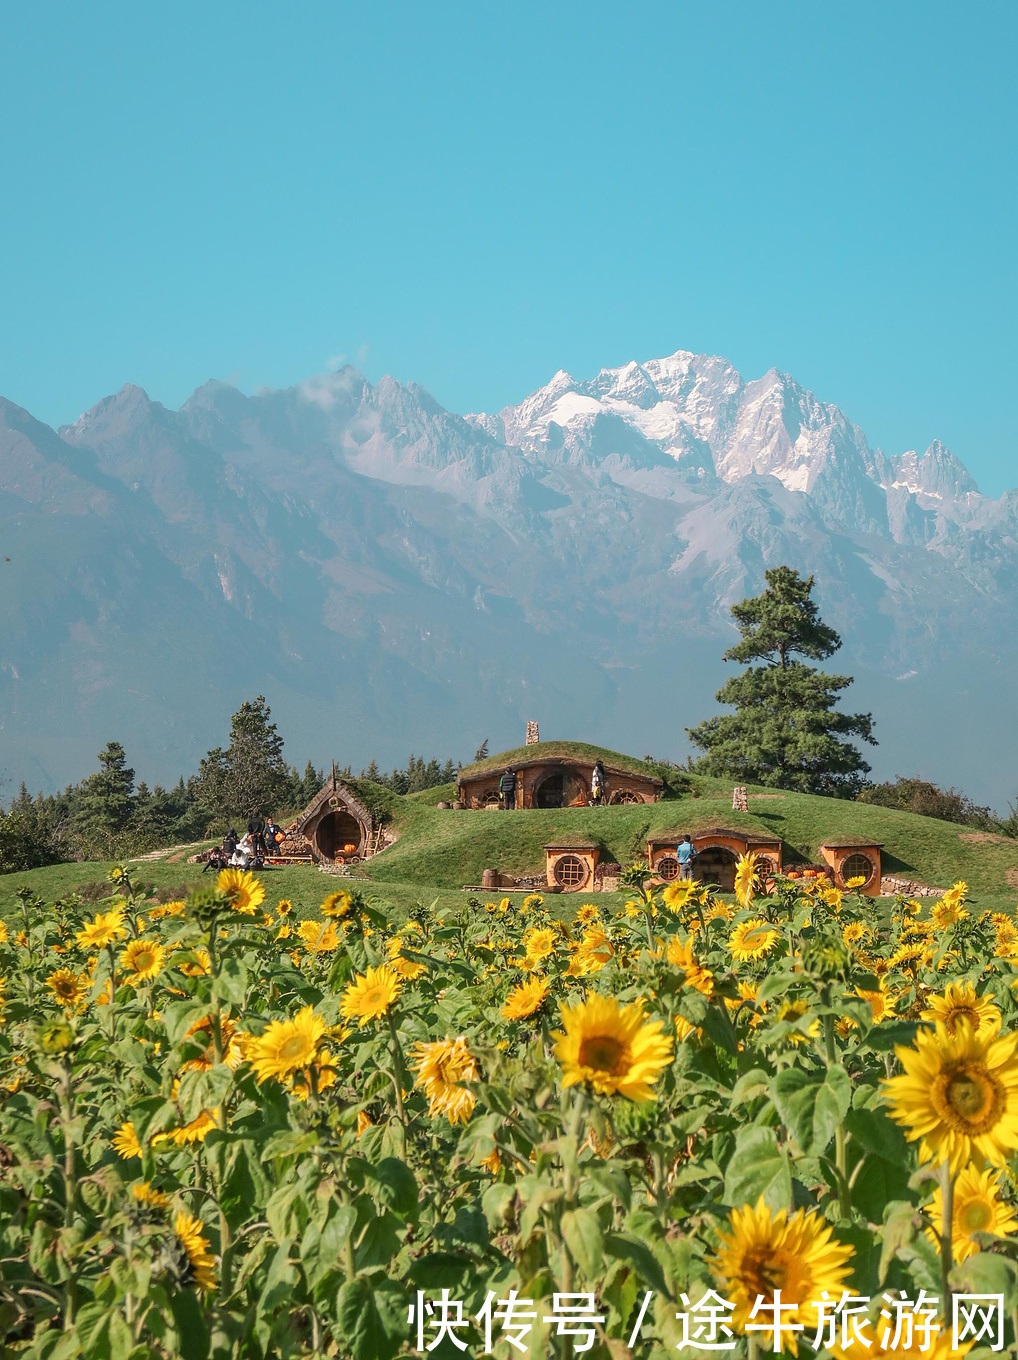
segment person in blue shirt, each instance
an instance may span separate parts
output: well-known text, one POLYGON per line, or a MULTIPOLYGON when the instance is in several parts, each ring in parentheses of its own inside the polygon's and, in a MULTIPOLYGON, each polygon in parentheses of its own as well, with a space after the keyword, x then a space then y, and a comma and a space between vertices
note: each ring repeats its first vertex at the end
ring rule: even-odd
POLYGON ((692 867, 697 854, 689 835, 684 835, 677 848, 676 853, 679 865, 678 879, 683 880, 691 880, 693 876, 692 867))

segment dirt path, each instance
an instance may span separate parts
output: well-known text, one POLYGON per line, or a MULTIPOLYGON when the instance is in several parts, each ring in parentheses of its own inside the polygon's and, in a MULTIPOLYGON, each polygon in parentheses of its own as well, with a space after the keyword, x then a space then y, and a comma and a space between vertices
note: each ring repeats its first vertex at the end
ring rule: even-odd
POLYGON ((203 841, 187 844, 161 848, 130 859, 127 863, 134 863, 151 862, 164 859, 174 862, 178 860, 187 852, 192 852, 204 846, 207 842, 203 841))

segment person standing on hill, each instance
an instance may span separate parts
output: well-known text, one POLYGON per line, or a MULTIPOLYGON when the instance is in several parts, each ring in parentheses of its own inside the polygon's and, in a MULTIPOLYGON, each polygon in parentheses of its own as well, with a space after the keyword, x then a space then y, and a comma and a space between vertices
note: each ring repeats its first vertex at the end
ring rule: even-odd
POLYGON ((506 767, 499 781, 499 792, 503 810, 510 810, 515 809, 517 778, 515 771, 510 767, 506 767))
POLYGON ((605 802, 606 775, 602 760, 598 758, 594 765, 591 778, 591 804, 598 807, 605 802))
POLYGON ((687 833, 682 839, 677 848, 676 856, 679 864, 678 879, 686 881, 693 880, 693 862, 698 855, 687 833))
POLYGON ((249 819, 247 830, 251 840, 254 854, 265 854, 265 822, 260 814, 256 813, 249 819))

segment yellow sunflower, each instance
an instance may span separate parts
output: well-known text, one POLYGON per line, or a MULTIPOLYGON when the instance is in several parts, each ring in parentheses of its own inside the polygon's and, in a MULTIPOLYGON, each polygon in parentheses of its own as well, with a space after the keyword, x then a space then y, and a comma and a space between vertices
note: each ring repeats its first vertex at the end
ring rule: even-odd
POLYGON ((194 958, 186 958, 180 963, 175 965, 181 972, 190 977, 199 977, 211 974, 211 960, 207 949, 203 947, 197 947, 189 952, 194 958))
POLYGON ((945 986, 944 996, 933 996, 929 998, 929 1008, 920 1013, 923 1020, 943 1023, 950 1034, 955 1035, 959 1019, 968 1021, 974 1031, 995 1032, 999 1031, 1002 1021, 1001 1011, 993 1002, 977 994, 971 983, 967 982, 961 984, 950 982, 945 986))
POLYGON ((248 1048, 248 1055, 260 1083, 272 1076, 282 1081, 314 1060, 319 1044, 326 1030, 325 1022, 314 1014, 313 1006, 309 1005, 301 1009, 293 1020, 273 1021, 260 1037, 251 1041, 248 1048))
POLYGON ((86 978, 65 968, 56 970, 46 978, 45 983, 52 993, 55 999, 59 1001, 69 1010, 74 1008, 82 998, 89 985, 86 978))
POLYGON ((945 898, 934 904, 931 910, 931 920, 938 930, 946 930, 968 918, 970 914, 960 903, 949 901, 945 898))
POLYGON ((339 919, 348 914, 352 906, 352 899, 349 893, 342 891, 338 891, 328 895, 321 905, 320 909, 323 916, 333 919, 339 919))
POLYGON ((342 1016, 348 1020, 358 1019, 358 1027, 362 1027, 370 1021, 383 1017, 400 994, 402 984, 396 973, 388 965, 384 964, 376 968, 368 967, 365 974, 355 976, 342 995, 339 1008, 342 1016))
MULTIPOLYGON (((970 1340, 960 1342, 958 1346, 952 1345, 952 1325, 940 1318, 935 1321, 941 1330, 931 1332, 927 1347, 923 1327, 915 1326, 910 1344, 905 1344, 904 1329, 901 1337, 894 1341, 896 1328, 892 1322, 875 1325, 871 1344, 866 1344, 865 1354, 868 1360, 960 1360, 972 1350, 974 1343, 970 1340)), ((861 1360, 858 1339, 848 1338, 849 1346, 842 1346, 837 1340, 837 1328, 835 1344, 829 1348, 837 1360, 861 1360)))
POLYGON ((855 890, 864 886, 867 881, 867 876, 863 875, 859 875, 851 877, 847 880, 845 885, 848 890, 855 890))
POLYGON ((854 946, 868 942, 871 938, 872 932, 863 922, 853 921, 845 924, 842 929, 842 938, 847 945, 854 946))
POLYGON ((928 965, 932 958, 933 951, 929 943, 912 943, 906 942, 901 944, 891 955, 888 961, 888 968, 896 969, 908 974, 913 974, 922 967, 928 965))
POLYGON ((934 1030, 920 1029, 911 1050, 897 1045, 895 1052, 905 1072, 882 1083, 892 1118, 905 1127, 908 1140, 920 1139, 920 1161, 948 1161, 953 1172, 959 1172, 977 1153, 994 1165, 1002 1165, 1018 1144, 1018 1032, 1000 1036, 988 1027, 975 1031, 968 1019, 958 1018, 953 1036, 942 1022, 936 1022, 934 1030))
POLYGON ((700 966, 694 956, 692 938, 683 942, 677 935, 669 941, 666 951, 666 957, 668 961, 682 970, 685 975, 685 983, 709 998, 713 995, 714 975, 710 970, 700 966))
POLYGON ((236 912, 247 915, 254 915, 257 907, 263 902, 265 895, 264 885, 250 872, 237 868, 227 868, 220 871, 216 880, 216 888, 224 894, 230 907, 236 912))
POLYGON ((122 1124, 112 1139, 112 1145, 118 1156, 125 1160, 135 1157, 142 1158, 143 1150, 137 1135, 133 1121, 128 1121, 122 1124))
POLYGON ((304 920, 298 928, 297 933, 304 943, 309 952, 314 953, 332 952, 338 948, 339 942, 336 926, 330 921, 304 920))
POLYGON ((881 984, 877 991, 870 991, 856 988, 856 994, 870 1004, 873 1024, 877 1024, 894 1015, 894 1009, 897 999, 891 995, 885 985, 881 984))
POLYGON ((533 910, 543 905, 544 900, 542 894, 530 894, 524 898, 523 907, 525 911, 533 910))
MULTIPOLYGON (((806 1015, 809 1009, 808 1002, 803 999, 782 1001, 777 1014, 777 1021, 794 1024, 802 1020, 806 1015)), ((816 1038, 820 1031, 820 1019, 815 1019, 809 1026, 806 1034, 800 1029, 793 1030, 785 1036, 785 1041, 797 1046, 807 1043, 809 1038, 816 1038)))
POLYGON ((600 922, 600 910, 595 904, 585 903, 579 907, 574 916, 574 920, 577 924, 584 925, 592 925, 600 922))
POLYGON ((740 905, 745 909, 749 907, 755 895, 757 884, 757 856, 753 851, 738 857, 735 873, 735 896, 740 905))
POLYGON ((387 960, 389 965, 397 974, 400 978, 406 981, 413 981, 425 974, 428 968, 425 964, 402 957, 402 951, 405 945, 410 948, 416 948, 415 942, 407 942, 400 936, 395 936, 387 943, 387 960))
POLYGON ((9 937, 8 926, 2 921, 0 921, 0 945, 7 943, 9 937))
POLYGON ((604 929, 600 925, 585 928, 581 941, 574 942, 569 946, 573 953, 573 958, 568 971, 570 976, 588 976, 601 970, 614 956, 615 950, 604 929))
POLYGON ((289 899, 281 899, 277 904, 276 911, 278 916, 284 917, 290 914, 293 910, 292 903, 289 899))
POLYGON ((91 950, 106 946, 125 936, 127 932, 123 924, 124 914, 120 908, 106 913, 98 913, 92 921, 84 926, 76 935, 76 943, 83 949, 91 950))
POLYGON ((752 918, 736 925, 728 942, 728 948, 735 960, 739 962, 746 962, 760 960, 771 950, 779 938, 778 930, 762 918, 752 918))
POLYGON ((539 960, 548 956, 553 952, 556 941, 556 932, 550 928, 532 927, 522 935, 522 941, 526 954, 535 959, 539 960))
MULTIPOLYGON (((754 1208, 748 1205, 732 1210, 728 1232, 719 1231, 721 1248, 708 1263, 723 1296, 734 1304, 732 1327, 742 1334, 758 1297, 772 1306, 776 1291, 781 1291, 782 1302, 797 1305, 786 1316, 787 1323, 805 1323, 804 1336, 816 1331, 818 1316, 815 1302, 826 1289, 828 1296, 838 1298, 851 1272, 853 1249, 834 1238, 830 1227, 815 1211, 799 1211, 790 1217, 785 1210, 774 1212, 760 1199, 754 1208)), ((785 1344, 797 1355, 796 1333, 790 1333, 785 1344)))
POLYGON ((532 1015, 540 1009, 550 992, 550 987, 547 981, 535 977, 513 988, 508 994, 501 1010, 502 1017, 511 1020, 523 1019, 532 1015))
MULTIPOLYGON (((212 1016, 207 1016, 190 1027, 185 1038, 204 1050, 200 1056, 186 1060, 181 1067, 181 1072, 194 1071, 209 1071, 214 1065, 213 1022, 212 1016)), ((224 1016, 220 1020, 222 1060, 231 1070, 235 1070, 244 1059, 244 1047, 241 1037, 237 1032, 236 1022, 224 1016)))
POLYGON ((661 900, 672 912, 677 912, 687 905, 694 885, 690 880, 677 880, 670 883, 661 894, 661 900))
POLYGON ((153 1187, 148 1181, 137 1182, 131 1186, 131 1195, 136 1202, 145 1207, 155 1209, 165 1209, 169 1207, 171 1201, 164 1193, 153 1187))
MULTIPOLYGON (((999 1199, 997 1174, 991 1169, 980 1170, 970 1163, 960 1174, 955 1182, 952 1221, 952 1242, 954 1262, 960 1263, 981 1249, 971 1235, 979 1231, 1001 1236, 1012 1235, 1018 1227, 1018 1220, 1011 1206, 999 1199)), ((943 1230, 943 1213, 942 1192, 938 1187, 934 1193, 931 1210, 935 1231, 929 1229, 929 1235, 937 1241, 943 1230)))
POLYGON ((190 1279, 199 1290, 206 1292, 215 1289, 215 1259, 209 1251, 210 1244, 203 1234, 203 1225, 200 1219, 185 1212, 181 1212, 176 1215, 174 1222, 174 1231, 188 1259, 190 1279))
POLYGON ((477 1099, 464 1083, 479 1081, 480 1074, 476 1059, 470 1050, 464 1036, 417 1045, 415 1051, 416 1060, 410 1066, 417 1075, 415 1084, 423 1090, 429 1101, 429 1118, 444 1114, 451 1124, 468 1121, 477 1099))
POLYGON ((586 1000, 570 1006, 560 1004, 560 1018, 564 1030, 554 1032, 555 1054, 562 1068, 564 1088, 587 1081, 597 1093, 622 1095, 633 1101, 644 1102, 655 1098, 651 1088, 672 1058, 673 1040, 664 1034, 661 1021, 646 1019, 641 1001, 620 1007, 615 998, 590 993, 586 1000))
POLYGON ((154 980, 162 970, 166 952, 165 947, 155 942, 137 939, 130 942, 120 956, 120 964, 125 970, 124 981, 133 986, 154 980))
POLYGON ((373 1126, 373 1121, 364 1110, 358 1112, 357 1116, 356 1131, 357 1138, 360 1138, 367 1129, 373 1126))

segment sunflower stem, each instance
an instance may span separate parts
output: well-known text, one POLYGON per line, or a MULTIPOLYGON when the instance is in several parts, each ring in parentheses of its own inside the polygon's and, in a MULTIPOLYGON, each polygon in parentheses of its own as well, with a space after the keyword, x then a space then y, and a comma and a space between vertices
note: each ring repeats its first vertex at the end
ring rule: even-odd
POLYGON ((397 1114, 401 1130, 402 1159, 406 1161, 407 1143, 407 1127, 402 1094, 404 1073, 403 1057, 393 1014, 390 1008, 386 1015, 392 1045, 393 1081, 397 1114))
MULTIPOLYGON (((846 1133, 843 1125, 839 1120, 835 1132, 835 1163, 837 1171, 840 1216, 846 1220, 851 1217, 851 1195, 847 1164, 847 1144, 846 1133)), ((823 1018, 825 1052, 828 1069, 838 1064, 835 1040, 834 1017, 829 1011, 830 1003, 829 987, 822 988, 822 1000, 828 1011, 823 1018)))
MULTIPOLYGON (((73 1134, 74 1098, 70 1060, 63 1061, 59 1092, 59 1103, 62 1117, 64 1148, 63 1178, 65 1203, 64 1210, 64 1229, 70 1229, 73 1224, 77 1194, 76 1167, 76 1149, 73 1134)), ((77 1300, 77 1288, 76 1277, 73 1270, 67 1282, 65 1301, 65 1329, 70 1330, 74 1325, 77 1300)))
POLYGON ((951 1171, 949 1160, 943 1160, 939 1167, 939 1174, 942 1203, 942 1217, 940 1241, 941 1251, 942 1305, 945 1317, 949 1315, 952 1301, 952 1291, 949 1283, 949 1279, 953 1266, 953 1219, 955 1178, 951 1171))

